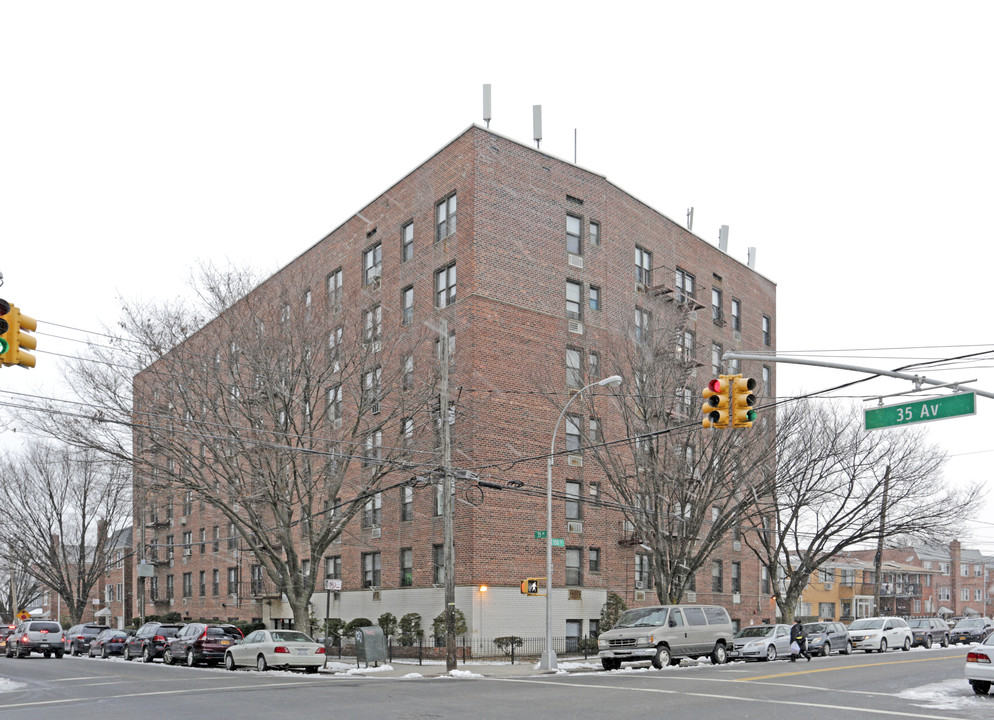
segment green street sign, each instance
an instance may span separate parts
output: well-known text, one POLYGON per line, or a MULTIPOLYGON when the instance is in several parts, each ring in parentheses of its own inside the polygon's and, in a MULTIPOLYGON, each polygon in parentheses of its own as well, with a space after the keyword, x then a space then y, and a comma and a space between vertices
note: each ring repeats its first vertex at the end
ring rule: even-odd
POLYGON ((872 408, 864 411, 865 425, 866 430, 894 427, 949 418, 976 414, 975 393, 962 393, 928 400, 909 402, 903 404, 872 408))
POLYGON ((547 536, 547 531, 543 530, 539 530, 541 531, 535 531, 534 535, 535 539, 545 539, 547 536))
POLYGON ((565 540, 563 539, 557 539, 553 538, 550 544, 554 547, 565 547, 565 540))

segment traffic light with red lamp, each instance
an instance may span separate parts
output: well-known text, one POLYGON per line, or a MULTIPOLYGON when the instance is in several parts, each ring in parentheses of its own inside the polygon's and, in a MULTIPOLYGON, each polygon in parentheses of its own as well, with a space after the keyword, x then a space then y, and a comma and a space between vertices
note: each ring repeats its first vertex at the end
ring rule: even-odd
POLYGON ((0 299, 0 362, 4 366, 13 366, 17 365, 27 368, 33 368, 36 364, 36 358, 25 350, 34 350, 37 346, 37 341, 35 337, 26 333, 34 332, 37 328, 37 322, 34 318, 21 314, 20 310, 5 300, 0 299))
POLYGON ((752 378, 746 378, 736 375, 732 384, 732 397, 731 424, 733 428, 751 428, 757 417, 757 412, 752 408, 756 403, 756 397, 753 391, 757 385, 756 380, 752 378))
POLYGON ((702 409, 703 416, 702 427, 707 428, 725 428, 729 426, 730 393, 731 387, 728 376, 720 376, 719 378, 710 380, 702 394, 705 399, 702 409))

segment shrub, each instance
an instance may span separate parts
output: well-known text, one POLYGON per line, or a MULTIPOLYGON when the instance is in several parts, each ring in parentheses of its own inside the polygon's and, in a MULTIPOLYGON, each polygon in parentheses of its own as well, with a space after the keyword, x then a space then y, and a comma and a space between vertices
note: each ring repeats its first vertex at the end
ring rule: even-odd
MULTIPOLYGON (((466 633, 468 629, 464 613, 456 607, 454 610, 454 628, 456 636, 466 633)), ((433 622, 433 634, 436 639, 441 638, 444 640, 446 633, 445 611, 436 617, 433 622)))
POLYGON ((397 618, 391 613, 388 612, 383 614, 378 618, 377 623, 383 631, 385 637, 390 637, 397 634, 398 626, 397 618))
POLYGON ((599 624, 598 628, 599 632, 604 632, 613 628, 616 624, 622 613, 628 609, 627 605, 621 597, 612 592, 608 594, 607 599, 601 611, 599 624))
POLYGON ((422 618, 419 613, 412 612, 404 615, 399 621, 400 639, 400 644, 410 646, 423 637, 422 618))
POLYGON ((523 646, 523 639, 518 636, 502 636, 493 639, 496 647, 510 657, 513 648, 519 648, 523 646))
POLYGON ((354 619, 345 625, 342 630, 342 635, 352 635, 357 628, 374 626, 374 623, 366 618, 360 617, 354 619))

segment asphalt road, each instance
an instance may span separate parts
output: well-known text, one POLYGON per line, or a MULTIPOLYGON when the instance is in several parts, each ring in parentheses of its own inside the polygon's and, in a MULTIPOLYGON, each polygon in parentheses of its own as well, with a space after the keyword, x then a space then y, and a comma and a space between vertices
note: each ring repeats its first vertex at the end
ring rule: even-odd
POLYGON ((68 717, 77 720, 136 717, 146 720, 190 718, 264 720, 277 718, 430 719, 641 718, 676 720, 710 718, 761 718, 771 720, 805 717, 842 719, 907 718, 937 719, 994 717, 994 697, 976 697, 962 675, 966 646, 952 648, 817 658, 810 662, 737 663, 670 668, 660 671, 637 667, 608 672, 582 666, 554 675, 542 675, 529 666, 475 668, 466 665, 467 677, 408 677, 404 669, 361 677, 343 672, 323 672, 317 676, 283 672, 268 673, 127 663, 119 659, 55 658, 0 659, 0 719, 68 717))

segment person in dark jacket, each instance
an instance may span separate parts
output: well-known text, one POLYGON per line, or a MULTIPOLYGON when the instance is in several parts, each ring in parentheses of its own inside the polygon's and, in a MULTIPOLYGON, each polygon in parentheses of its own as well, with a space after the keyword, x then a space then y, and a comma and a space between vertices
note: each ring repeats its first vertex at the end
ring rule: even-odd
MULTIPOLYGON (((806 637, 804 633, 803 627, 799 620, 795 620, 794 624, 790 630, 790 637, 792 644, 797 643, 801 656, 802 654, 809 663, 812 658, 806 648, 806 637)), ((797 656, 792 650, 791 657, 791 662, 796 662, 797 656)))

